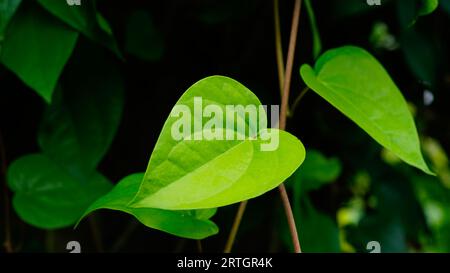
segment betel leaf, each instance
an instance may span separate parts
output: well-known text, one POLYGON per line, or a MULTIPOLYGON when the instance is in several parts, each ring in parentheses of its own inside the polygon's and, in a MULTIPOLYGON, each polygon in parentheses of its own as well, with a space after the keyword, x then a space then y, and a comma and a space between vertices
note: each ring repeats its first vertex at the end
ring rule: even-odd
POLYGON ((4 0, 0 1, 0 44, 3 39, 3 33, 7 26, 9 22, 15 13, 20 4, 22 0, 4 0))
MULTIPOLYGON (((331 183, 337 179, 341 172, 341 164, 339 160, 335 158, 327 158, 317 150, 308 150, 306 159, 300 168, 291 177, 286 185, 292 188, 292 205, 294 216, 298 225, 298 230, 300 230, 299 236, 303 251, 308 252, 340 252, 339 229, 335 220, 329 215, 315 208, 309 197, 308 192, 318 189, 326 184, 331 183), (320 236, 311 236, 311 234, 320 234, 320 236)), ((289 236, 289 230, 285 220, 280 227, 283 241, 288 247, 292 244, 289 236)))
MULTIPOLYGON (((210 208, 223 206, 258 196, 272 189, 280 184, 294 172, 303 161, 305 156, 304 147, 298 139, 286 132, 273 129, 267 133, 274 139, 279 136, 279 144, 271 150, 262 149, 262 144, 269 142, 262 139, 260 134, 254 135, 257 131, 256 125, 245 112, 237 113, 231 113, 225 109, 229 106, 261 106, 258 98, 248 89, 233 79, 221 76, 212 76, 199 81, 189 88, 178 101, 172 112, 179 107, 187 108, 189 112, 193 112, 193 130, 180 140, 175 140, 172 134, 173 127, 179 122, 179 118, 171 114, 165 123, 150 159, 147 170, 138 192, 130 205, 134 207, 147 207, 176 210, 181 209, 191 209, 210 208), (234 134, 235 140, 222 140, 218 139, 206 140, 195 140, 206 132, 206 128, 195 126, 196 122, 204 124, 208 119, 200 112, 203 107, 208 106, 215 107, 227 115, 216 129, 223 129, 225 123, 233 127, 228 130, 218 130, 219 135, 223 136, 227 133, 234 134), (237 140, 236 124, 247 124, 249 134, 244 136, 253 136, 253 139, 237 140), (196 107, 195 101, 201 98, 202 105, 196 107), (230 116, 235 118, 232 122, 230 116)), ((265 111, 259 120, 265 122, 265 111)))
POLYGON ((313 37, 313 54, 314 58, 317 58, 322 50, 322 46, 321 37, 319 32, 315 14, 314 11, 311 1, 312 0, 305 0, 305 6, 307 11, 310 24, 311 30, 313 37))
POLYGON ((384 68, 373 56, 361 48, 350 46, 329 50, 320 57, 314 68, 306 64, 301 67, 301 76, 308 86, 358 125, 380 144, 394 153, 405 162, 422 170, 426 173, 432 174, 425 162, 421 153, 419 139, 413 118, 401 93, 384 68))
POLYGON ((164 50, 164 42, 161 34, 156 27, 152 19, 148 13, 144 11, 135 11, 130 16, 127 23, 125 45, 125 49, 128 53, 145 61, 156 61, 162 58, 164 50))
POLYGON ((73 171, 83 173, 93 171, 108 149, 113 139, 119 125, 123 108, 124 86, 121 75, 116 63, 111 57, 107 57, 105 52, 96 48, 85 48, 80 44, 60 81, 60 90, 55 93, 54 100, 44 113, 38 136, 38 142, 43 152, 73 171))
POLYGON ((433 33, 431 33, 427 30, 423 31, 416 27, 411 27, 411 22, 417 13, 413 1, 396 1, 396 9, 401 30, 400 43, 403 54, 407 64, 414 75, 423 83, 429 86, 435 87, 438 80, 438 73, 440 62, 440 48, 435 43, 433 39, 433 33))
POLYGON ((294 198, 295 202, 293 210, 295 219, 297 219, 299 234, 299 239, 302 245, 302 250, 307 253, 337 253, 341 251, 339 229, 336 220, 329 215, 316 209, 308 196, 297 197, 299 198, 294 198), (318 236, 311 236, 311 234, 318 234, 318 236))
POLYGON ((318 189, 324 185, 332 182, 336 180, 340 174, 342 170, 342 166, 340 161, 336 158, 332 157, 328 158, 318 151, 310 149, 306 151, 308 155, 303 163, 300 168, 298 168, 292 176, 291 176, 287 185, 294 187, 294 191, 298 190, 299 194, 318 189))
POLYGON ((85 1, 80 5, 68 5, 65 1, 43 0, 38 0, 41 6, 70 26, 79 31, 90 39, 97 42, 111 50, 119 56, 121 55, 114 37, 108 22, 103 18, 101 14, 97 11, 95 1, 85 1))
POLYGON ((208 219, 215 214, 216 209, 197 210, 185 211, 173 211, 151 208, 133 208, 127 205, 133 199, 138 190, 144 175, 143 173, 136 173, 123 178, 111 191, 97 200, 88 208, 83 216, 84 217, 96 210, 103 209, 110 209, 124 212, 132 215, 142 223, 148 227, 156 229, 178 236, 193 239, 202 239, 215 234, 218 232, 218 228, 213 222, 208 219))
POLYGON ((424 16, 430 14, 436 10, 439 4, 439 1, 437 0, 421 0, 420 3, 420 8, 419 6, 418 12, 419 16, 424 16))
POLYGON ((75 46, 78 36, 77 32, 73 30, 53 17, 49 15, 30 1, 25 5, 21 5, 17 13, 12 19, 8 25, 0 54, 0 62, 17 75, 22 81, 33 89, 48 102, 50 102, 57 82, 60 75, 75 46))
POLYGON ((10 189, 14 192, 13 205, 16 212, 22 220, 32 225, 40 228, 51 229, 69 226, 76 222, 90 204, 110 190, 112 186, 107 179, 97 172, 93 172, 83 178, 73 176, 69 172, 56 162, 44 155, 40 154, 32 154, 20 158, 13 162, 10 166, 7 173, 7 179, 10 189))

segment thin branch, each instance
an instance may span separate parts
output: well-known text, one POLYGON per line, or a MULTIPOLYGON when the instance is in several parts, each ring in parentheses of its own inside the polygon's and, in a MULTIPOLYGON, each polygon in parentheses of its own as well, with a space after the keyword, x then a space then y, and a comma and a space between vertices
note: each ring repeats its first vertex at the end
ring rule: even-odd
POLYGON ((276 57, 277 63, 277 67, 279 82, 280 95, 282 98, 283 92, 282 94, 285 73, 283 50, 282 46, 281 29, 280 23, 279 8, 279 0, 275 0, 273 1, 274 7, 273 6, 274 13, 274 17, 275 39, 276 57))
POLYGON ((7 169, 6 152, 1 131, 0 133, 0 158, 1 162, 0 171, 0 181, 4 180, 3 181, 4 205, 4 219, 5 223, 4 227, 5 233, 5 240, 3 244, 6 253, 12 253, 13 249, 11 235, 10 209, 10 201, 8 188, 6 184, 6 173, 7 169))
POLYGON ((292 21, 290 38, 288 54, 286 66, 285 73, 283 88, 283 94, 281 103, 280 124, 280 129, 286 129, 286 122, 288 106, 291 80, 295 52, 297 37, 299 22, 301 7, 301 0, 296 0, 293 15, 292 21))
POLYGON ((115 253, 121 250, 122 248, 127 242, 130 236, 132 235, 139 225, 139 222, 135 221, 137 220, 132 220, 126 227, 124 231, 121 236, 117 239, 111 248, 110 252, 115 253))
POLYGON ((282 183, 278 188, 279 190, 283 205, 287 219, 293 245, 295 254, 296 253, 302 253, 301 248, 298 236, 298 233, 296 225, 295 220, 289 200, 289 198, 285 187, 282 183))
MULTIPOLYGON (((283 54, 282 56, 281 34, 279 20, 279 15, 278 0, 274 0, 274 13, 275 31, 276 47, 279 82, 280 90, 282 95, 281 100, 282 100, 280 120, 280 128, 285 130, 288 110, 289 95, 293 64, 298 30, 302 0, 296 0, 293 14, 287 63, 286 64, 286 69, 284 70, 282 65, 283 54)), ((283 183, 279 187, 280 194, 287 218, 295 253, 301 253, 301 249, 295 222, 287 193, 283 183)), ((224 252, 226 253, 230 253, 235 240, 236 235, 248 201, 241 202, 237 213, 234 220, 233 224, 224 252)))
MULTIPOLYGON (((280 129, 285 129, 286 127, 290 88, 295 51, 297 41, 297 37, 302 1, 300 0, 296 0, 295 3, 293 14, 288 54, 286 65, 282 96, 281 112, 280 117, 280 129)), ((301 249, 296 225, 289 199, 288 195, 285 188, 284 184, 280 184, 279 189, 280 195, 282 200, 286 215, 288 223, 295 254, 296 253, 301 253, 301 249)))
POLYGON ((228 238, 224 251, 224 253, 230 253, 233 246, 241 221, 247 205, 248 201, 242 201, 240 204, 236 215, 228 238))
POLYGON ((309 90, 309 87, 305 87, 301 92, 296 98, 294 101, 294 102, 291 107, 289 113, 288 111, 288 116, 290 117, 294 116, 295 112, 296 109, 298 105, 305 95, 309 90))
POLYGON ((198 253, 203 253, 203 249, 202 242, 201 240, 196 240, 197 247, 198 253))
POLYGON ((89 220, 91 231, 94 243, 97 251, 101 253, 105 252, 104 251, 103 245, 101 237, 101 233, 99 228, 97 219, 94 215, 90 215, 89 220))

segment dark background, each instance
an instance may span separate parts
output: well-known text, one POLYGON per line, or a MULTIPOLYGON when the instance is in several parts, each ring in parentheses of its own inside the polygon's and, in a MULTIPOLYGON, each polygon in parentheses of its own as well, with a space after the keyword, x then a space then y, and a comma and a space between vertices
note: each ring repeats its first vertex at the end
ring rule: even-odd
MULTIPOLYGON (((99 10, 109 21, 119 44, 123 48, 126 35, 126 21, 134 10, 144 10, 150 14, 163 40, 163 55, 156 61, 147 61, 125 54, 124 62, 103 48, 120 66, 125 80, 125 107, 120 127, 109 151, 99 167, 100 171, 114 182, 131 173, 145 170, 149 157, 166 117, 179 97, 191 84, 209 75, 224 75, 236 79, 255 93, 264 104, 279 104, 279 96, 275 49, 272 0, 222 0, 218 1, 182 0, 158 1, 99 1, 99 10)), ((348 44, 360 46, 370 51, 383 64, 399 87, 406 99, 416 106, 416 125, 422 136, 431 136, 439 142, 445 151, 450 151, 450 111, 448 104, 450 97, 450 75, 448 49, 450 33, 450 14, 440 7, 434 14, 422 18, 414 27, 428 36, 439 57, 436 66, 436 84, 425 83, 415 75, 405 58, 401 47, 393 51, 376 48, 369 39, 374 23, 380 21, 387 24, 391 33, 398 38, 401 34, 398 19, 398 9, 392 1, 377 8, 370 8, 346 14, 343 7, 347 1, 320 1, 313 2, 324 50, 348 44), (423 102, 424 89, 432 91, 436 99, 431 106, 425 106, 423 102)), ((332 216, 354 195, 349 186, 350 179, 361 169, 371 175, 373 183, 399 189, 400 195, 394 198, 400 204, 410 204, 402 199, 411 189, 405 176, 383 162, 379 155, 381 148, 354 124, 312 92, 306 95, 293 118, 288 120, 288 130, 301 139, 305 146, 319 150, 327 156, 334 156, 342 160, 343 172, 336 182, 311 193, 314 206, 332 216)), ((45 105, 42 99, 27 87, 12 73, 0 65, 0 128, 5 146, 7 162, 39 150, 35 138, 45 105)), ((236 252, 259 251, 290 251, 278 232, 279 219, 275 216, 280 205, 278 193, 274 191, 249 203, 235 247, 236 252)), ((69 228, 50 232, 37 229, 25 224, 12 211, 13 239, 20 251, 63 251, 67 240, 80 240, 84 251, 97 251, 91 236, 88 221, 75 230, 69 228)), ((136 224, 131 224, 134 228, 118 251, 150 251, 154 252, 197 251, 196 242, 179 238, 136 224)), ((291 92, 293 99, 304 86, 297 71, 302 63, 313 63, 311 31, 305 8, 302 10, 291 92)), ((104 250, 110 251, 133 221, 129 215, 103 210, 98 218, 104 250)), ((221 208, 213 219, 220 228, 220 233, 203 241, 204 250, 214 252, 222 251, 237 205, 221 208)), ((414 201, 407 209, 419 231, 408 238, 408 249, 393 248, 392 251, 423 251, 423 237, 434 238, 426 224, 423 209, 414 201)), ((284 51, 286 55, 293 5, 293 1, 280 1, 280 12, 284 51)), ((349 230, 347 236, 357 251, 362 251, 355 242, 364 233, 376 232, 392 234, 391 230, 384 230, 383 220, 371 222, 368 229, 349 230)), ((82 36, 67 66, 83 53, 84 45, 91 43, 82 36)), ((404 213, 396 202, 385 204, 393 212, 404 213)))

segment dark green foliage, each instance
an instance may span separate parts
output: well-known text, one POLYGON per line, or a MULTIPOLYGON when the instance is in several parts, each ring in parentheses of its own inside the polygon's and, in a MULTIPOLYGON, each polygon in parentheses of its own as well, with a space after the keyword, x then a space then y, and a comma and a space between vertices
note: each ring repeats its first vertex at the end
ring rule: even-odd
MULTIPOLYGON (((450 252, 450 133, 448 104, 450 91, 449 41, 450 0, 387 0, 377 7, 363 0, 304 0, 292 77, 290 107, 303 88, 309 89, 289 118, 286 132, 280 130, 280 148, 268 153, 257 150, 262 131, 255 132, 255 141, 176 141, 170 137, 170 129, 176 119, 170 116, 173 105, 187 104, 191 109, 195 97, 207 98, 205 105, 279 105, 273 29, 273 2, 260 0, 180 1, 130 1, 82 0, 80 6, 69 6, 64 0, 0 0, 0 163, 6 167, 6 173, 0 172, 0 181, 6 183, 10 195, 12 243, 23 247, 17 251, 55 251, 49 244, 56 236, 56 251, 65 251, 66 238, 78 237, 89 251, 94 251, 94 241, 102 243, 107 251, 196 251, 193 239, 202 240, 205 251, 222 252, 237 206, 228 206, 250 198, 233 251, 281 252, 292 251, 292 242, 278 193, 270 191, 285 180, 303 252, 368 252, 367 244, 372 241, 380 242, 381 252, 450 252), (100 238, 91 238, 100 229, 100 238)), ((287 48, 293 1, 279 1, 283 51, 287 48)), ((250 123, 245 115, 235 122, 250 123)), ((2 242, 5 228, 2 220, 0 228, 2 242)), ((2 198, 1 211, 7 208, 2 198)))

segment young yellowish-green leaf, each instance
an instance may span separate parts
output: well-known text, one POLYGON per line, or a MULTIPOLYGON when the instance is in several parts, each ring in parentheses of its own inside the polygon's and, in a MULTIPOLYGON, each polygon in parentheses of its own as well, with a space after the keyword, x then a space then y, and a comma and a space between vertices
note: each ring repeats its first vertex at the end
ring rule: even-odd
POLYGON ((425 162, 421 152, 419 138, 413 118, 401 93, 384 68, 373 56, 361 48, 350 46, 347 46, 331 50, 323 54, 316 63, 314 68, 308 65, 303 65, 300 72, 305 84, 358 125, 379 143, 394 153, 405 162, 422 170, 426 173, 432 174, 425 162))
POLYGON ((140 222, 148 227, 156 229, 178 236, 193 239, 202 239, 215 234, 218 232, 218 228, 213 222, 208 219, 215 214, 216 209, 176 211, 172 211, 152 208, 133 208, 128 205, 138 190, 144 174, 142 173, 136 173, 128 176, 124 178, 108 193, 97 200, 88 208, 83 216, 84 217, 96 210, 103 209, 108 209, 120 211, 130 214, 137 218, 140 222))
POLYGON ((6 30, 4 39, 0 53, 0 62, 17 75, 22 81, 33 89, 48 102, 51 102, 52 95, 59 77, 76 44, 78 33, 74 30, 49 14, 31 1, 28 2, 20 7, 17 13, 10 22, 6 30))
POLYGON ((107 179, 97 172, 93 172, 84 176, 74 176, 59 164, 46 156, 41 154, 32 154, 20 158, 13 162, 8 169, 7 176, 7 181, 10 188, 14 193, 13 202, 14 209, 21 219, 27 223, 34 226, 45 229, 50 229, 66 227, 74 224, 92 202, 109 191, 113 187, 107 179))
MULTIPOLYGON (((256 197, 272 189, 280 184, 294 172, 303 161, 305 156, 304 147, 298 139, 286 132, 273 129, 269 131, 268 135, 273 136, 272 140, 279 138, 279 144, 273 150, 263 150, 261 144, 267 144, 268 140, 263 140, 257 132, 257 127, 243 111, 230 114, 236 118, 231 129, 220 131, 221 136, 228 132, 237 135, 235 124, 246 124, 252 139, 238 140, 195 140, 195 137, 205 133, 205 128, 194 128, 191 133, 181 140, 175 140, 172 134, 173 125, 179 122, 179 118, 171 115, 166 121, 154 150, 151 156, 147 170, 138 192, 129 206, 135 207, 148 207, 175 210, 209 208, 223 206, 256 197)), ((213 76, 201 80, 188 89, 177 102, 176 106, 183 106, 193 113, 193 119, 204 123, 209 119, 196 111, 194 102, 201 97, 204 107, 213 105, 227 113, 226 106, 235 105, 260 107, 260 103, 257 97, 248 89, 233 79, 220 76, 213 76)), ((222 125, 231 121, 228 116, 224 121, 222 125)), ((261 120, 266 123, 265 111, 261 120)))

